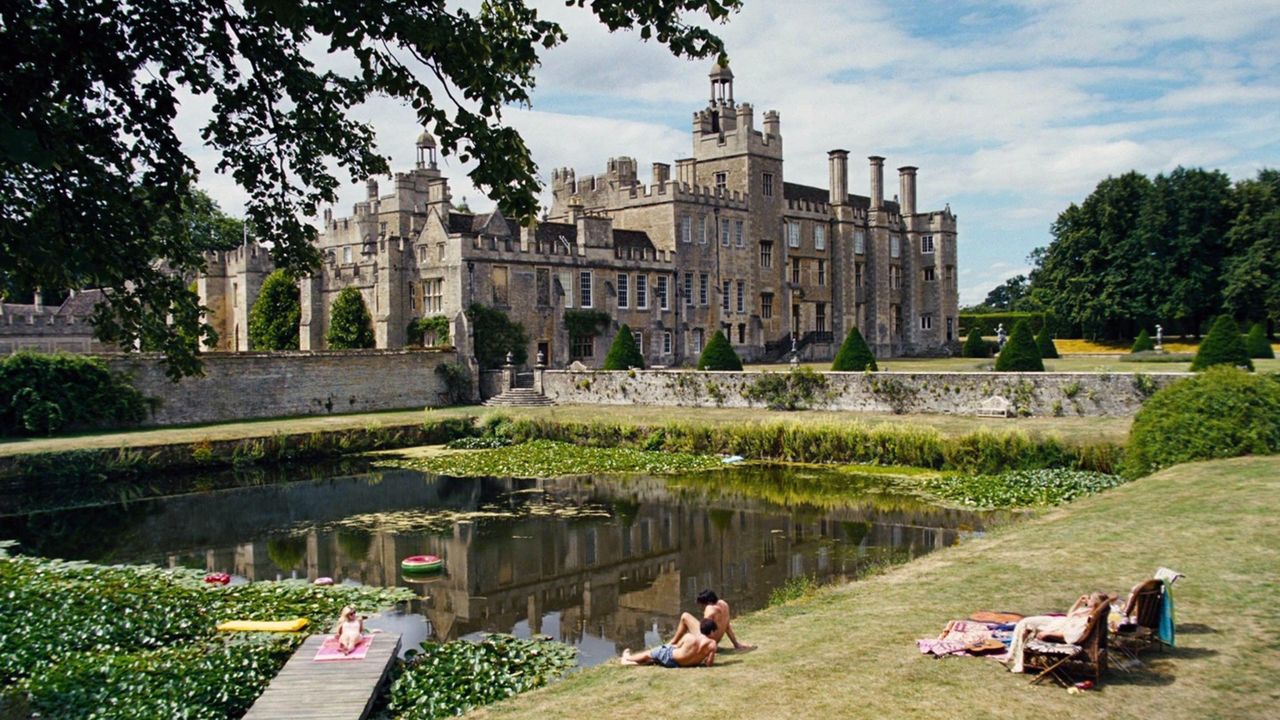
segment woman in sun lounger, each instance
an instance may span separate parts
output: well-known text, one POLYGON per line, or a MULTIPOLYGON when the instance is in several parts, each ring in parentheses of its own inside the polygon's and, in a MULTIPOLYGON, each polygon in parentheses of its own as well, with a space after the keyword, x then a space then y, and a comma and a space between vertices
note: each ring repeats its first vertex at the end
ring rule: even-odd
POLYGON ((346 606, 342 610, 337 624, 334 631, 338 644, 339 651, 343 654, 350 654, 362 639, 364 629, 363 618, 357 615, 355 609, 350 606, 346 606))
POLYGON ((1086 630, 1089 616, 1092 610, 1115 599, 1116 595, 1099 592, 1095 592, 1088 595, 1081 595, 1064 616, 1030 616, 1022 619, 1015 625, 1010 651, 1010 671, 1017 673, 1023 672, 1023 650, 1026 642, 1031 639, 1075 644, 1082 638, 1086 630))

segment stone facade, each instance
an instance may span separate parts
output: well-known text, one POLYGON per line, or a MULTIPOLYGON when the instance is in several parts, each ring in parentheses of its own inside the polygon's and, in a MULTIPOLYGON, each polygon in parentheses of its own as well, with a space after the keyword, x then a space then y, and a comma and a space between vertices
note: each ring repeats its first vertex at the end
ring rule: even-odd
MULTIPOLYGON (((976 415, 982 403, 995 396, 1006 400, 1014 414, 1034 416, 1132 416, 1151 393, 1189 375, 1185 373, 1130 374, 1086 373, 853 373, 829 372, 820 374, 826 378, 828 394, 813 406, 817 409, 877 413, 914 413, 976 415)), ((637 405, 695 407, 763 407, 744 398, 744 392, 764 373, 754 372, 692 372, 645 370, 631 372, 611 371, 544 371, 541 385, 546 396, 562 404, 637 405)))
POLYGON ((161 425, 224 422, 248 419, 419 408, 447 404, 447 389, 442 378, 434 369, 444 362, 457 362, 457 352, 442 350, 367 351, 274 353, 209 353, 202 356, 204 376, 185 378, 175 384, 166 376, 159 356, 134 354, 103 356, 112 370, 129 375, 133 384, 144 396, 157 402, 146 424, 161 425))
MULTIPOLYGON (((435 140, 425 132, 419 137, 417 167, 393 177, 393 192, 381 195, 376 179, 368 180, 367 196, 347 219, 324 213, 318 244, 324 259, 320 272, 302 281, 301 349, 323 350, 331 302, 343 288, 358 287, 372 316, 378 348, 403 348, 413 319, 443 315, 458 329, 461 313, 474 302, 500 309, 528 330, 530 364, 540 355, 553 367, 576 360, 597 367, 623 323, 635 332, 649 366, 693 364, 713 332, 722 328, 744 360, 777 360, 788 354, 795 336, 803 358, 829 359, 850 328, 858 325, 878 356, 946 353, 956 339, 956 220, 949 210, 918 214, 915 209, 915 168, 901 168, 901 200, 889 203, 883 199, 882 159, 872 157, 872 191, 869 198, 847 194, 847 151, 830 153, 831 190, 784 182, 780 116, 765 112, 763 129, 756 129, 751 105, 734 103, 731 71, 718 65, 712 73, 710 106, 694 114, 693 157, 670 164, 654 163, 650 185, 640 183, 632 158, 612 158, 604 175, 579 178, 568 168, 553 172, 553 205, 546 220, 523 227, 499 214, 461 212, 452 205, 448 181, 437 168, 435 140)), ((198 290, 219 335, 219 350, 246 351, 248 314, 271 264, 265 248, 251 245, 210 257, 198 290)))
POLYGON ((105 297, 101 289, 74 292, 58 306, 44 304, 38 292, 31 304, 0 302, 0 352, 5 354, 21 350, 48 352, 62 351, 83 353, 112 351, 116 348, 95 339, 90 321, 94 307, 105 297))

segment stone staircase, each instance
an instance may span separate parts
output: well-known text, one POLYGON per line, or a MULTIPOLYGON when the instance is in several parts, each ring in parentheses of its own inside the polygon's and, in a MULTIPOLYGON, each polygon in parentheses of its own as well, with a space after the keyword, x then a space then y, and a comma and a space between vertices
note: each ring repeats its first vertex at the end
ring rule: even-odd
POLYGON ((482 403, 486 406, 507 407, 529 407, 550 406, 555 404, 549 398, 532 388, 509 388, 500 394, 490 398, 482 403))

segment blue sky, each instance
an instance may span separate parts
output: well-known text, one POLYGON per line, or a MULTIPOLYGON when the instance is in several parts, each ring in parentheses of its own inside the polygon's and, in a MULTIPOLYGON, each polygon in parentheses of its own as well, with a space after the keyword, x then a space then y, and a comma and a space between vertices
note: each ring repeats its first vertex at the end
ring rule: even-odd
MULTIPOLYGON (((1050 223, 1069 203, 1083 199, 1102 178, 1134 169, 1152 176, 1181 165, 1223 169, 1236 180, 1280 164, 1280 2, 1252 0, 1125 2, 1030 0, 1006 3, 746 0, 744 10, 716 29, 728 44, 737 100, 755 105, 757 122, 768 108, 781 112, 787 180, 826 186, 826 150, 849 149, 851 191, 867 194, 866 155, 885 155, 887 168, 918 165, 920 209, 939 209, 948 202, 960 220, 961 303, 972 304, 1009 276, 1028 271, 1027 254, 1048 243, 1050 223)), ((504 118, 524 134, 545 182, 555 167, 572 166, 581 174, 601 172, 610 156, 631 155, 643 168, 690 154, 690 115, 706 103, 708 61, 682 61, 632 33, 608 34, 585 9, 567 8, 558 0, 532 2, 566 27, 569 42, 545 54, 530 109, 509 109, 504 118)), ((360 111, 378 131, 380 148, 398 169, 410 165, 417 126, 409 109, 376 101, 360 111)), ((232 213, 242 208, 243 193, 227 178, 211 172, 216 159, 200 147, 196 133, 203 103, 193 98, 183 127, 188 147, 204 170, 200 181, 232 213)), ((465 180, 468 165, 445 159, 457 196, 478 210, 491 204, 465 180)), ((336 212, 344 215, 364 190, 355 184, 344 190, 336 212)), ((891 169, 886 184, 897 186, 891 169)))

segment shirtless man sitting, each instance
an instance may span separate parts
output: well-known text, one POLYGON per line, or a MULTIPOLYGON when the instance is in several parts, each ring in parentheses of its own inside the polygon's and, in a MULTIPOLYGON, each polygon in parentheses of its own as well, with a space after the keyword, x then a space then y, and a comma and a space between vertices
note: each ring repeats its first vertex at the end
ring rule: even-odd
POLYGON ((622 665, 642 665, 657 664, 668 668, 710 666, 714 661, 716 643, 709 636, 717 630, 714 620, 704 619, 700 623, 691 615, 685 612, 681 619, 681 627, 677 635, 679 639, 651 650, 633 653, 628 649, 624 650, 621 660, 622 665))
MULTIPOLYGON (((756 649, 756 645, 740 643, 736 637, 730 623, 730 611, 728 603, 724 599, 719 599, 713 591, 708 589, 700 592, 696 599, 699 605, 703 607, 703 618, 714 620, 717 630, 709 636, 718 644, 726 634, 736 650, 745 652, 756 649)), ((681 629, 678 629, 676 634, 672 641, 674 644, 681 634, 681 629)))

